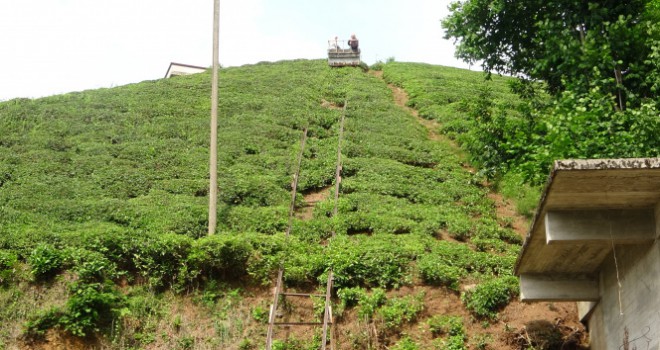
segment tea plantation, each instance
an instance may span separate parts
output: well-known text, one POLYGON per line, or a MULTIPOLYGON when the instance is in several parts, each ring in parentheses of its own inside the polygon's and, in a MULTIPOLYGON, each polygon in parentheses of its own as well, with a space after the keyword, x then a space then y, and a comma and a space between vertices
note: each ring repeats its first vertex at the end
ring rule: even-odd
MULTIPOLYGON (((482 177, 466 169, 450 144, 428 140, 426 129, 394 102, 386 82, 358 68, 330 69, 323 60, 299 60, 221 69, 220 74, 218 232, 207 237, 208 160, 210 73, 35 99, 18 99, 0 103, 0 306, 0 350, 62 342, 67 348, 144 349, 263 349, 273 278, 282 264, 287 289, 312 290, 323 285, 329 268, 335 273, 334 311, 339 327, 353 315, 363 324, 373 324, 380 346, 402 349, 431 348, 463 349, 476 342, 477 335, 467 334, 462 324, 495 322, 500 311, 519 291, 512 269, 522 240, 506 219, 498 218, 482 177), (303 207, 305 194, 330 191, 334 181, 339 122, 344 104, 346 121, 342 147, 344 160, 337 216, 332 217, 333 196, 316 203, 310 220, 295 219, 290 239, 285 238, 292 178, 304 127, 310 130, 300 172, 297 205, 303 207), (465 315, 425 315, 424 293, 396 297, 393 293, 408 286, 443 291, 461 300, 465 315), (423 334, 405 334, 410 325, 432 329, 423 334)), ((425 114, 449 114, 462 99, 478 95, 483 74, 435 67, 438 82, 449 73, 462 78, 427 96, 422 85, 410 88, 413 106, 425 114), (448 101, 448 106, 440 106, 430 101, 448 101)), ((313 349, 321 342, 317 331, 306 338, 299 336, 275 342, 278 349, 313 349)), ((341 341, 342 348, 366 348, 375 341, 356 329, 341 341)), ((496 80, 491 88, 496 97, 511 98, 503 80, 496 80)), ((445 128, 469 128, 469 121, 452 119, 445 128)), ((386 64, 386 79, 398 81, 386 64)), ((394 66, 414 68, 414 64, 390 63, 394 66)))

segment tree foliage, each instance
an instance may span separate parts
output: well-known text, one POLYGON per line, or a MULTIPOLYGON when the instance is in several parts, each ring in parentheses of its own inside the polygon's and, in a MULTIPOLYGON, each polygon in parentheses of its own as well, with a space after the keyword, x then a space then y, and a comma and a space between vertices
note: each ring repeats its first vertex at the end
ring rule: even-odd
POLYGON ((602 1, 550 0, 515 1, 495 0, 469 0, 454 3, 450 6, 451 14, 441 22, 446 31, 446 37, 457 40, 457 57, 470 62, 481 62, 485 72, 493 71, 546 82, 548 90, 555 95, 568 88, 586 91, 595 84, 613 95, 619 96, 618 107, 624 110, 630 92, 640 99, 650 97, 653 85, 658 83, 648 80, 648 73, 653 70, 656 60, 652 59, 657 52, 652 44, 658 40, 658 1, 640 0, 620 1, 612 0, 602 1))
POLYGON ((459 140, 470 152, 472 160, 490 175, 512 171, 535 183, 543 182, 553 160, 564 158, 656 157, 660 152, 660 125, 657 112, 660 107, 660 2, 656 0, 604 1, 551 0, 545 1, 466 0, 452 3, 450 15, 441 22, 448 38, 454 38, 458 44, 456 56, 470 62, 480 62, 487 73, 498 72, 519 77, 518 82, 511 83, 511 90, 521 97, 521 103, 514 107, 497 103, 486 93, 472 101, 468 99, 465 105, 466 115, 478 123, 464 128, 459 140), (550 94, 548 99, 538 92, 543 88, 550 94))

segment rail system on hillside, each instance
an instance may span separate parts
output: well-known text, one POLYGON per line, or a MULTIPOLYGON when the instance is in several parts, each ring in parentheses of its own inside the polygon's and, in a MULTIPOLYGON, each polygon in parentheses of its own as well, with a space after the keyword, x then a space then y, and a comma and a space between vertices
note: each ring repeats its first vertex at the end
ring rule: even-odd
MULTIPOLYGON (((278 272, 274 294, 273 302, 270 309, 268 330, 266 344, 266 350, 271 350, 276 326, 322 326, 322 337, 321 350, 326 350, 329 341, 331 350, 335 350, 335 341, 334 337, 329 336, 330 327, 334 325, 330 300, 333 287, 333 272, 331 268, 328 272, 325 294, 302 293, 286 292, 283 291, 283 277, 284 269, 281 264, 278 272), (286 297, 325 297, 323 322, 276 322, 279 300, 286 297)), ((307 138, 307 128, 305 128, 301 140, 301 148, 298 156, 296 169, 293 177, 292 186, 291 199, 286 236, 288 240, 291 231, 295 209, 295 202, 302 159, 307 138)), ((335 177, 334 204, 333 213, 333 217, 337 215, 339 190, 341 179, 342 164, 341 147, 346 109, 347 102, 345 101, 342 112, 338 135, 337 158, 335 177)), ((336 235, 335 231, 332 231, 331 239, 336 235)))

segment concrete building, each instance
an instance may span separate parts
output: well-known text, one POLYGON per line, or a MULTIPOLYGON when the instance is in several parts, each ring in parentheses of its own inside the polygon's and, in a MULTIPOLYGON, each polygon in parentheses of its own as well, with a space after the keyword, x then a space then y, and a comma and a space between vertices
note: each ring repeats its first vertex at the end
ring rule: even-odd
POLYGON ((660 349, 660 213, 660 158, 639 159, 568 160, 555 162, 535 217, 516 264, 515 273, 520 277, 521 299, 525 301, 577 301, 580 319, 588 326, 592 349, 660 349))
POLYGON ((165 78, 169 78, 173 76, 177 76, 194 74, 204 72, 207 68, 196 66, 171 62, 166 73, 165 78))

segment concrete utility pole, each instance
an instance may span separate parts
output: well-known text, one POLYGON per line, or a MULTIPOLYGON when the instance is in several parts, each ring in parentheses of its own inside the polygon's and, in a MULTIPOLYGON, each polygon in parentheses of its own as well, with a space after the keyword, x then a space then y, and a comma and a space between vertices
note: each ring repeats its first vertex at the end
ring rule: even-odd
POLYGON ((213 57, 212 80, 211 109, 211 117, 210 158, 210 179, 209 200, 208 235, 212 235, 216 232, 217 218, 217 193, 218 189, 217 180, 217 126, 218 104, 218 79, 219 57, 219 9, 220 5, 219 0, 214 0, 213 39, 213 57))

